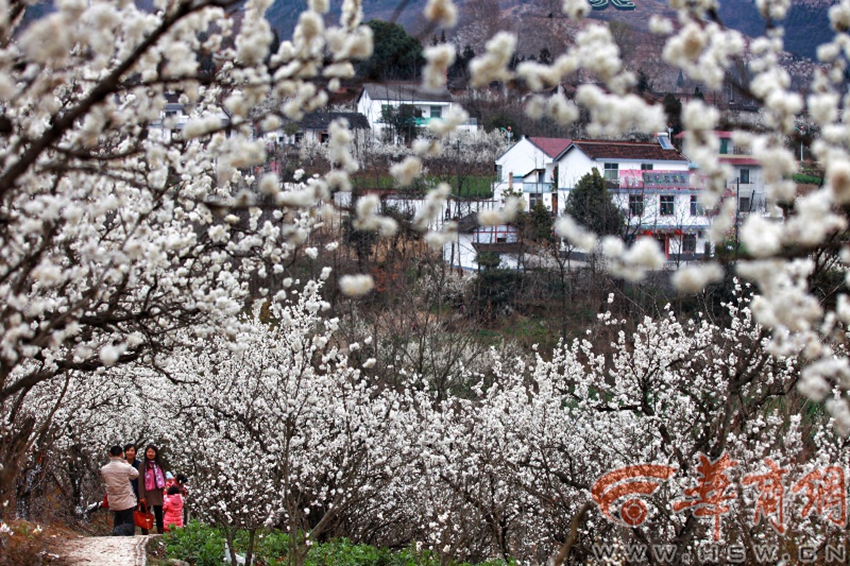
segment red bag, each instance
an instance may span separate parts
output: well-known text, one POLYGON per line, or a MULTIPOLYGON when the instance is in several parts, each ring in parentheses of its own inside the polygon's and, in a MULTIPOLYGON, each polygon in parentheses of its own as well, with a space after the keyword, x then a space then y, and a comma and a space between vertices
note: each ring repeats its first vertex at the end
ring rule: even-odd
POLYGON ((108 494, 105 494, 100 507, 103 509, 109 509, 108 498, 108 494))
POLYGON ((154 516, 150 511, 146 503, 140 502, 137 508, 134 512, 134 522, 137 527, 148 530, 152 529, 154 524, 154 516))

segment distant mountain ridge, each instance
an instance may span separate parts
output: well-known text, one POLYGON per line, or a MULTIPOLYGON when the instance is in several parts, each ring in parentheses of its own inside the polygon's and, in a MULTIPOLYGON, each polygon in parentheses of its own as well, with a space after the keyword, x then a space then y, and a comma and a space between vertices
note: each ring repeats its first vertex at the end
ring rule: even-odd
MULTIPOLYGON (((818 45, 828 41, 833 37, 828 18, 828 9, 837 0, 792 0, 790 10, 785 22, 785 36, 786 50, 794 55, 814 59, 818 45)), ((657 0, 594 0, 594 5, 603 6, 608 2, 607 8, 592 11, 590 18, 609 20, 620 20, 641 31, 646 31, 650 16, 654 14, 669 14, 670 10, 665 2, 657 0)), ((427 0, 363 0, 364 19, 392 20, 399 6, 404 4, 404 8, 398 15, 397 21, 410 31, 421 29, 425 26, 421 14, 427 0)), ((753 0, 720 0, 719 14, 724 24, 751 37, 762 35, 766 29, 753 0)), ((516 21, 518 15, 537 14, 539 18, 560 16, 560 0, 491 0, 490 4, 499 7, 501 17, 509 22, 516 21)), ((283 39, 291 36, 299 15, 307 6, 306 0, 276 0, 266 15, 283 39)), ((482 3, 478 0, 454 0, 462 14, 469 5, 482 3)), ((338 18, 341 2, 332 2, 331 22, 338 18)), ((457 32, 462 35, 464 31, 461 27, 457 32)))

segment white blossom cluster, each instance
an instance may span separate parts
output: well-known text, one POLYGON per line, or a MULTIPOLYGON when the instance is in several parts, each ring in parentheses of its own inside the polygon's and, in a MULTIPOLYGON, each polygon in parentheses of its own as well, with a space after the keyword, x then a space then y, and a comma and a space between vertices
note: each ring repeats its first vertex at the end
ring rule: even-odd
MULTIPOLYGON (((663 544, 674 544, 684 528, 697 540, 712 536, 713 520, 697 520, 686 526, 687 514, 666 512, 695 483, 699 452, 718 458, 722 452, 740 464, 731 473, 737 503, 723 519, 725 540, 735 540, 739 522, 748 524, 748 536, 770 540, 772 529, 763 522, 750 527, 756 493, 741 482, 744 473, 762 473, 767 457, 788 469, 794 482, 813 466, 848 465, 842 441, 824 421, 803 422, 793 409, 801 358, 770 354, 770 342, 737 287, 734 302, 725 306, 732 322, 721 328, 699 312, 693 319, 679 319, 667 307, 657 319, 646 317, 634 327, 608 312, 600 314, 595 334, 609 337, 610 343, 587 337, 532 356, 491 353, 486 377, 479 367, 454 367, 451 378, 474 384, 471 397, 431 393, 403 357, 398 359, 399 387, 373 387, 365 370, 353 369, 348 357, 364 348, 378 347, 368 339, 340 348, 333 336, 341 321, 325 317, 320 281, 293 285, 286 302, 260 303, 234 343, 212 335, 201 349, 187 348, 162 358, 164 374, 144 372, 132 377, 124 367, 96 382, 78 381, 68 385, 69 402, 55 418, 56 426, 69 431, 68 441, 104 444, 114 438, 135 434, 168 440, 168 461, 192 478, 192 507, 205 518, 235 530, 275 525, 295 535, 295 552, 305 552, 310 542, 345 524, 348 537, 365 531, 379 541, 414 541, 447 560, 505 551, 520 561, 542 562, 551 556, 576 510, 588 500, 590 487, 604 474, 620 467, 649 462, 675 467, 676 474, 645 500, 650 509, 647 523, 636 528, 663 544), (111 424, 114 410, 126 416, 120 428, 111 424), (798 467, 803 449, 812 454, 798 467)), ((593 543, 621 536, 621 527, 594 511, 581 527, 582 537, 593 543)), ((796 540, 823 542, 825 517, 796 517, 786 522, 796 540)), ((846 362, 812 367, 803 374, 808 382, 820 374, 850 376, 846 362)), ((53 398, 45 388, 32 398, 31 411, 49 411, 53 398)), ((805 502, 788 494, 788 517, 805 502)))
MULTIPOLYGON (((470 555, 508 555, 531 561, 546 559, 599 474, 638 461, 665 461, 687 472, 699 452, 728 454, 751 467, 766 457, 789 464, 791 449, 815 451, 811 465, 848 464, 833 431, 795 416, 794 388, 824 404, 842 434, 850 431, 847 331, 850 319, 848 294, 811 286, 825 272, 848 284, 847 204, 850 200, 850 142, 846 88, 850 0, 842 0, 828 11, 835 38, 817 50, 821 64, 805 97, 796 92, 779 62, 784 40, 779 26, 752 42, 712 21, 717 2, 671 0, 677 21, 654 19, 653 30, 667 35, 663 58, 712 90, 719 89, 732 66, 747 63, 754 76, 746 89, 762 105, 767 132, 734 135, 762 164, 769 200, 768 217, 752 216, 739 226, 743 253, 734 270, 757 286, 752 302, 728 304, 732 325, 718 328, 704 316, 679 321, 672 313, 640 322, 634 330, 603 312, 599 325, 616 337, 607 344, 584 339, 532 359, 493 356, 484 376, 477 367, 452 368, 451 382, 481 381, 472 397, 433 397, 418 384, 417 368, 399 367, 400 389, 379 389, 348 363, 347 352, 332 340, 337 320, 322 318, 321 282, 295 283, 283 266, 297 249, 314 259, 320 249, 309 240, 336 192, 347 191, 361 160, 394 154, 389 171, 401 186, 413 183, 468 116, 461 108, 434 122, 416 149, 360 149, 344 122, 334 123, 326 153, 332 170, 285 186, 267 168, 266 146, 254 136, 256 124, 267 130, 326 106, 331 92, 372 52, 372 32, 362 24, 361 0, 344 0, 338 25, 328 23, 329 1, 312 0, 275 54, 267 0, 248 0, 239 30, 228 14, 235 1, 157 2, 151 13, 130 2, 62 0, 54 11, 22 27, 22 18, 0 17, 0 405, 0 462, 14 470, 41 444, 101 446, 126 439, 157 438, 187 449, 172 460, 197 478, 199 507, 220 524, 245 528, 274 524, 314 537, 348 521, 356 532, 419 541, 448 561, 470 555), (826 174, 824 185, 801 195, 790 178, 798 169, 785 138, 810 118, 821 130, 810 150, 826 174), (175 98, 187 111, 185 126, 165 115, 166 104, 175 98), (285 275, 282 290, 251 283, 285 275), (247 317, 247 300, 275 296, 247 317)), ((585 108, 592 137, 658 132, 667 126, 663 109, 638 97, 608 28, 589 23, 551 66, 529 63, 510 69, 518 38, 500 31, 470 64, 473 87, 519 79, 537 93, 582 69, 602 83, 580 85, 574 98, 532 96, 525 105, 530 116, 571 124, 585 108)), ((738 221, 735 203, 724 194, 731 171, 716 158, 718 113, 696 100, 682 112, 690 155, 706 181, 704 204, 718 209, 710 235, 719 246, 738 221)), ((614 274, 633 281, 665 264, 657 242, 642 238, 629 248, 615 237, 601 239, 564 217, 557 232, 581 248, 599 246, 614 274)), ((649 532, 660 541, 678 540, 682 529, 701 530, 664 505, 689 484, 684 472, 657 494, 649 532)), ((365 195, 354 205, 354 228, 395 235, 398 223, 378 214, 379 198, 365 195)), ((674 279, 679 289, 695 291, 724 275, 717 263, 681 271, 674 279)), ((441 45, 427 52, 426 85, 440 87, 454 52, 441 45)), ((457 8, 450 0, 428 0, 424 16, 448 28, 457 23, 457 8)), ((448 197, 445 185, 431 193, 416 225, 426 227, 448 197)), ((375 282, 355 274, 338 281, 349 296, 367 295, 375 282)), ((511 221, 520 206, 509 200, 503 210, 479 216, 482 225, 511 221)), ((779 21, 788 11, 787 0, 758 0, 764 17, 779 21)), ((596 516, 583 527, 583 538, 606 537, 617 529, 596 516)), ((823 525, 813 517, 794 526, 806 540, 820 541, 823 525)), ((423 237, 437 247, 456 236, 456 224, 423 237)), ((576 20, 588 14, 584 2, 565 0, 561 8, 576 20)), ((0 505, 9 497, 15 476, 2 474, 0 505)))

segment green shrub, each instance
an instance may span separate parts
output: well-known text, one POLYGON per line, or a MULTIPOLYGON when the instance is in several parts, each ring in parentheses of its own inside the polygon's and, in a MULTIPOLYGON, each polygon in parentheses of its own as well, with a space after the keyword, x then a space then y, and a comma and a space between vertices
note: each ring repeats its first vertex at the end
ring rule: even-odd
POLYGON ((315 546, 310 550, 305 566, 391 566, 391 555, 388 550, 360 544, 354 544, 346 539, 340 539, 315 546))
POLYGON ((192 521, 183 528, 173 529, 164 535, 164 539, 167 557, 185 561, 195 566, 224 566, 224 558, 225 539, 221 530, 196 521, 192 521))
MULTIPOLYGON (((305 566, 440 566, 439 556, 428 550, 418 551, 411 547, 396 552, 364 544, 356 544, 347 539, 336 539, 329 542, 315 545, 311 547, 306 558, 305 566)), ((166 558, 174 558, 185 561, 195 566, 230 566, 223 561, 225 540, 222 530, 193 521, 184 528, 171 531, 163 537, 166 558)), ((254 565, 259 566, 283 566, 289 563, 291 540, 288 534, 278 530, 257 531, 254 548, 254 565)), ((239 531, 234 539, 234 545, 237 553, 244 554, 249 540, 247 531, 239 531)), ((503 561, 488 561, 477 566, 513 566, 503 561)), ((455 563, 454 566, 474 566, 467 563, 455 563)))
MULTIPOLYGON (((260 563, 266 566, 275 566, 288 564, 288 557, 291 546, 291 540, 288 534, 278 530, 258 532, 255 539, 254 552, 256 558, 255 563, 260 563)), ((240 537, 234 542, 238 552, 244 552, 247 547, 248 539, 246 532, 244 537, 240 537)))
POLYGON ((822 181, 822 177, 803 173, 801 174, 797 174, 793 176, 793 180, 797 183, 806 184, 814 184, 819 185, 822 181))

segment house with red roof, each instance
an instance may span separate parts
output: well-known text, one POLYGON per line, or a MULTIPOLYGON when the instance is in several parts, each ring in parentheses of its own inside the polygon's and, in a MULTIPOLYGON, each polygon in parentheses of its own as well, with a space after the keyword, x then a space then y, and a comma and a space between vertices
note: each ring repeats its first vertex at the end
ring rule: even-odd
POLYGON ((706 230, 711 222, 699 201, 700 183, 687 157, 672 146, 667 133, 660 133, 652 142, 640 142, 609 140, 578 140, 543 138, 523 138, 496 161, 497 179, 495 194, 497 199, 503 199, 505 191, 521 192, 530 208, 540 201, 556 215, 562 214, 569 194, 579 179, 597 169, 604 178, 613 200, 623 211, 625 222, 622 233, 626 238, 655 237, 669 258, 686 260, 709 252, 706 230))
POLYGON ((539 201, 551 210, 558 210, 559 206, 556 180, 556 160, 573 142, 568 139, 536 137, 523 137, 496 160, 496 180, 494 188, 494 194, 498 200, 506 192, 522 193, 529 208, 533 206, 539 201))
POLYGON ((696 174, 691 169, 689 160, 672 145, 667 133, 660 133, 653 142, 612 141, 608 140, 574 140, 557 159, 558 187, 567 194, 583 176, 597 169, 604 178, 612 199, 623 212, 625 223, 623 234, 629 241, 639 237, 651 237, 657 240, 663 251, 672 259, 690 259, 707 251, 707 230, 711 223, 699 200, 700 184, 696 174))

